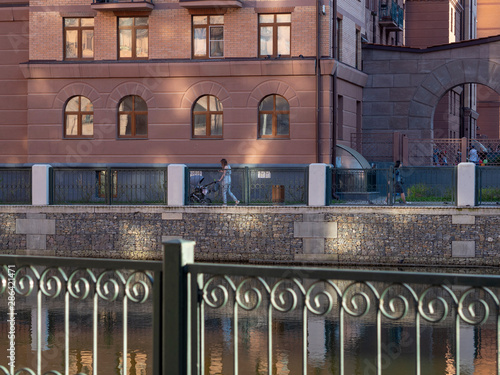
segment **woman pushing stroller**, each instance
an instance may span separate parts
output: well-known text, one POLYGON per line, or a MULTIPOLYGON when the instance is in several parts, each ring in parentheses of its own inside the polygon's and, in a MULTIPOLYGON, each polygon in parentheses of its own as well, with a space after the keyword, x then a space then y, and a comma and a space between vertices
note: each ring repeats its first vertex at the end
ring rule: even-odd
POLYGON ((221 166, 222 170, 219 172, 223 173, 218 181, 222 183, 223 206, 227 206, 227 193, 229 193, 230 197, 235 201, 235 205, 238 205, 240 202, 236 197, 231 191, 231 168, 228 164, 227 159, 221 159, 221 166))

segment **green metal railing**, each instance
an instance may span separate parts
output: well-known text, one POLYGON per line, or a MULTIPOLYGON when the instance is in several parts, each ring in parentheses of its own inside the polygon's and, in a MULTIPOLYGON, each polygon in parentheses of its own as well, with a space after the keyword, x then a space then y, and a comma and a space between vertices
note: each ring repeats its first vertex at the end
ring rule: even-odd
POLYGON ((32 200, 32 187, 31 168, 0 168, 0 204, 31 204, 32 200))
POLYGON ((167 204, 167 168, 53 168, 52 180, 53 198, 53 204, 137 204, 141 205, 160 204, 167 204))
MULTIPOLYGON (((231 370, 223 373, 248 374, 250 369, 240 364, 251 356, 242 342, 248 342, 250 333, 245 330, 249 311, 262 317, 261 335, 257 345, 266 347, 260 374, 274 374, 273 369, 279 360, 275 354, 278 333, 272 328, 277 317, 294 322, 302 332, 296 344, 300 353, 298 373, 305 375, 311 373, 309 340, 311 333, 309 325, 312 318, 328 321, 331 328, 324 335, 336 333, 335 337, 324 337, 330 343, 325 348, 338 359, 328 373, 351 374, 345 361, 348 355, 360 356, 359 352, 349 353, 347 342, 353 333, 352 323, 372 323, 376 328, 373 334, 363 338, 372 353, 371 373, 382 374, 386 365, 388 344, 396 353, 404 344, 387 336, 387 324, 399 324, 412 333, 412 371, 404 373, 426 374, 427 359, 423 354, 427 341, 422 334, 428 326, 450 329, 449 340, 452 344, 447 352, 437 351, 452 367, 455 374, 460 374, 464 361, 461 357, 462 333, 468 327, 485 328, 493 337, 488 374, 500 374, 500 276, 443 274, 418 272, 364 271, 306 267, 288 267, 194 263, 194 242, 179 240, 164 244, 164 262, 145 262, 43 257, 0 256, 0 309, 6 309, 6 296, 13 292, 16 297, 33 296, 34 310, 37 316, 35 351, 35 370, 8 368, 5 357, 0 357, 0 373, 11 375, 24 373, 41 374, 42 353, 40 313, 49 301, 62 297, 65 318, 64 329, 65 345, 58 362, 65 368, 61 373, 55 370, 43 374, 58 375, 69 371, 68 353, 71 349, 69 306, 89 299, 92 304, 93 366, 97 364, 99 332, 99 305, 112 300, 122 304, 122 321, 126 328, 128 305, 144 303, 150 297, 153 307, 153 374, 200 375, 206 374, 207 362, 205 339, 207 315, 214 310, 230 323, 229 341, 217 343, 217 347, 229 351, 231 370)), ((122 363, 126 363, 127 352, 131 350, 125 327, 123 331, 122 363)), ((128 367, 122 366, 121 373, 126 375, 128 367)), ((99 374, 94 366, 92 374, 99 374)))
POLYGON ((481 167, 477 166, 476 169, 476 177, 477 185, 476 189, 477 193, 477 205, 500 205, 500 167, 493 166, 481 167))
MULTIPOLYGON (((307 205, 308 197, 308 167, 291 167, 247 167, 231 169, 231 191, 243 205, 268 205, 272 204, 299 205, 307 205)), ((204 205, 219 204, 223 202, 222 194, 223 188, 218 181, 221 175, 220 168, 197 168, 193 167, 188 169, 186 187, 187 204, 193 205, 200 204, 204 205), (205 185, 207 190, 205 195, 202 191, 205 185)), ((228 196, 228 204, 232 203, 232 199, 228 196)))
MULTIPOLYGON (((401 194, 395 188, 396 181, 393 167, 384 169, 355 169, 331 168, 332 194, 331 205, 347 204, 351 205, 356 204, 391 205, 402 202, 401 194)), ((401 167, 400 172, 403 192, 407 203, 422 205, 456 205, 456 167, 401 167)))

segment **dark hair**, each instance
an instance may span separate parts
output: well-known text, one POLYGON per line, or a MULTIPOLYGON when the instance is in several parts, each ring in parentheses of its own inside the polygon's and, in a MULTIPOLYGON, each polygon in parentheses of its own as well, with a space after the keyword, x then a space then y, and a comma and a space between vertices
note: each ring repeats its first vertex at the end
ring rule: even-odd
POLYGON ((226 159, 221 159, 221 161, 220 161, 222 166, 224 166, 224 167, 228 164, 226 159))
POLYGON ((401 164, 400 160, 397 160, 395 163, 395 167, 394 165, 395 168, 399 168, 401 164))

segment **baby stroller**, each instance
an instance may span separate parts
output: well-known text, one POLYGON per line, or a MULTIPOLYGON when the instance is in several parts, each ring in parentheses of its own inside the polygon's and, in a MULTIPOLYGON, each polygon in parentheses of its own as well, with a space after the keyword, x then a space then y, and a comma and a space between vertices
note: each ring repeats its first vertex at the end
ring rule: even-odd
POLYGON ((189 198, 190 202, 193 203, 209 204, 213 201, 206 195, 218 191, 218 185, 216 180, 207 184, 202 184, 204 178, 202 177, 196 181, 193 177, 201 177, 199 176, 191 176, 191 185, 195 185, 189 198))

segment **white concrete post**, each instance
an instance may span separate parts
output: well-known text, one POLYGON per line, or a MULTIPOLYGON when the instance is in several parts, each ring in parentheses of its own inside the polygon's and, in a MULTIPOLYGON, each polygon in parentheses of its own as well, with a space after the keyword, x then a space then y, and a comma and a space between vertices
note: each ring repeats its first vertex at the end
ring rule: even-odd
POLYGON ((459 163, 457 171, 458 171, 457 182, 457 207, 473 207, 475 204, 475 188, 476 184, 475 173, 476 167, 474 163, 468 162, 459 163))
POLYGON ((308 204, 310 206, 325 206, 327 201, 326 198, 326 187, 327 165, 323 163, 315 163, 309 165, 309 171, 308 204))
POLYGON ((182 164, 172 164, 168 166, 168 189, 167 193, 168 195, 167 204, 170 206, 181 206, 185 205, 185 183, 186 165, 182 164))
POLYGON ((32 205, 50 205, 50 170, 51 166, 46 164, 42 164, 38 165, 32 165, 32 205))

